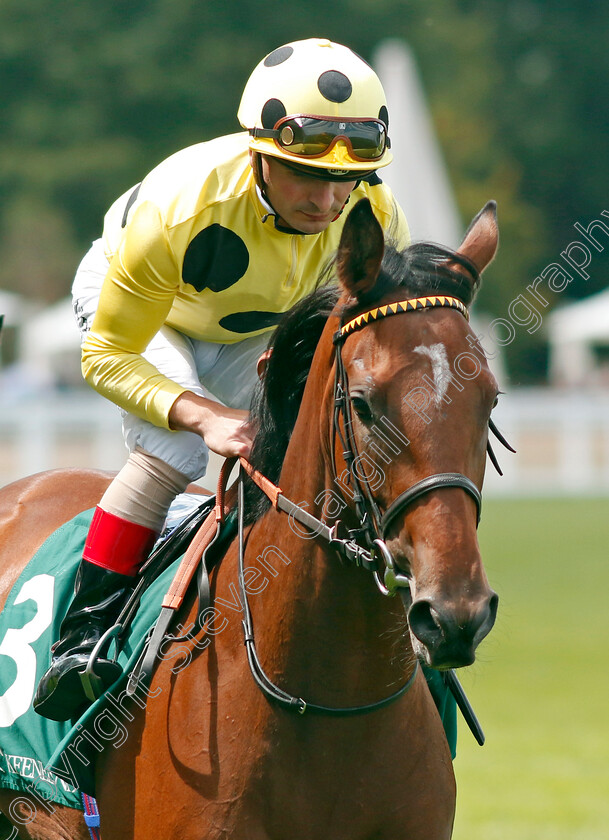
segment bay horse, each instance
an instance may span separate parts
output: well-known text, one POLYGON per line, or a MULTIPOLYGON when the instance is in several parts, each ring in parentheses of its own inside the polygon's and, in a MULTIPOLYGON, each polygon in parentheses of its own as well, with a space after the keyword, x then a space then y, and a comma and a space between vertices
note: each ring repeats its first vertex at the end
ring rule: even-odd
MULTIPOLYGON (((455 780, 446 735, 418 661, 440 670, 471 664, 477 645, 493 626, 498 602, 483 569, 476 533, 485 463, 489 418, 499 389, 466 318, 481 273, 495 255, 498 237, 494 202, 489 202, 474 220, 457 252, 422 243, 399 252, 384 243, 382 230, 365 200, 354 207, 346 220, 335 264, 340 290, 323 287, 301 303, 277 330, 252 417, 258 428, 250 463, 280 487, 283 495, 322 523, 334 523, 332 544, 274 505, 247 479, 242 540, 234 539, 211 578, 215 612, 201 636, 168 646, 153 676, 146 709, 134 708, 127 738, 120 748, 104 750, 97 763, 97 792, 104 840, 149 840, 150 836, 186 840, 444 840, 451 837, 455 810, 455 780), (373 572, 337 555, 338 533, 348 534, 342 545, 362 546, 386 563, 373 572), (257 644, 257 661, 268 684, 262 691, 242 648, 244 626, 257 644), (292 708, 273 697, 268 685, 303 703, 292 708), (404 598, 387 596, 396 580, 404 598), (336 713, 315 712, 320 705, 336 713)), ((0 491, 0 582, 6 592, 34 551, 59 524, 95 505, 110 480, 104 473, 57 470, 20 481, 0 491)), ((58 806, 53 816, 40 811, 17 835, 28 840, 82 840, 87 836, 79 814, 58 806)), ((195 626, 198 608, 194 593, 180 615, 182 629, 195 626)), ((2 791, 0 807, 7 814, 13 792, 2 791)))

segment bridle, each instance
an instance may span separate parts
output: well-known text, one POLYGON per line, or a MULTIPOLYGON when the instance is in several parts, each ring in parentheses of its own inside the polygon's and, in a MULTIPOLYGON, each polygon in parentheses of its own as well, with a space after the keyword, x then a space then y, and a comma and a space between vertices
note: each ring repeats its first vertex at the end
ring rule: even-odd
MULTIPOLYGON (((363 313, 341 325, 333 339, 336 350, 332 447, 332 461, 336 477, 335 440, 338 436, 343 448, 343 455, 348 471, 348 475, 353 477, 355 486, 353 499, 364 536, 370 545, 370 531, 374 532, 373 542, 384 540, 390 525, 395 518, 420 497, 430 492, 447 487, 459 487, 472 497, 476 505, 478 524, 480 520, 482 499, 480 490, 472 480, 460 473, 451 472, 434 474, 419 481, 405 490, 381 513, 366 481, 362 481, 353 466, 359 455, 353 433, 352 410, 347 373, 342 358, 342 346, 345 339, 354 332, 369 324, 389 316, 407 312, 439 307, 449 307, 457 310, 469 321, 469 310, 459 299, 445 294, 408 299, 376 307, 363 313), (342 415, 343 427, 340 422, 342 415)), ((508 451, 515 452, 490 418, 489 429, 508 451)), ((501 476, 502 472, 490 444, 487 440, 487 451, 493 465, 501 476)))
MULTIPOLYGON (((360 527, 348 532, 348 538, 338 536, 338 522, 332 528, 283 495, 280 489, 242 458, 238 489, 239 587, 244 610, 243 626, 249 665, 255 681, 266 696, 281 706, 303 714, 307 711, 334 716, 357 715, 375 711, 397 700, 412 686, 418 670, 418 662, 407 682, 396 692, 376 703, 346 708, 333 708, 305 702, 302 698, 291 695, 273 683, 264 672, 256 652, 253 623, 248 603, 245 582, 244 482, 246 473, 267 496, 275 508, 287 513, 336 550, 342 560, 372 571, 379 589, 384 595, 391 596, 399 592, 408 610, 409 575, 397 571, 385 540, 389 527, 395 518, 418 499, 433 491, 448 487, 461 488, 473 498, 480 521, 481 493, 473 481, 461 473, 438 473, 420 480, 402 493, 381 513, 367 482, 363 480, 352 467, 359 455, 354 436, 348 378, 342 357, 342 343, 351 333, 385 317, 407 312, 439 307, 455 308, 469 321, 468 310, 460 300, 452 296, 439 295, 408 299, 373 308, 342 324, 332 339, 336 348, 335 363, 333 430, 331 445, 332 461, 336 479, 335 438, 341 442, 343 459, 353 480, 353 500, 360 527)), ((484 743, 484 736, 474 713, 452 669, 443 672, 444 681, 454 696, 467 722, 479 743, 484 743)))
POLYGON ((440 307, 454 308, 469 321, 469 314, 465 305, 457 298, 445 294, 407 299, 373 308, 342 324, 335 334, 333 340, 336 347, 332 447, 332 463, 336 474, 335 439, 339 440, 342 447, 342 455, 347 467, 347 480, 352 480, 352 497, 360 528, 349 534, 359 542, 363 541, 373 554, 380 554, 384 564, 384 581, 380 578, 379 570, 375 570, 375 578, 381 592, 387 595, 394 594, 397 588, 409 586, 408 574, 396 574, 385 540, 390 526, 396 518, 418 499, 431 492, 448 487, 459 487, 473 498, 476 505, 478 523, 480 518, 482 500, 480 490, 472 480, 463 474, 454 472, 439 473, 428 476, 408 488, 392 501, 385 511, 381 513, 368 482, 354 465, 362 462, 353 431, 353 416, 348 377, 342 356, 342 346, 348 336, 369 324, 390 316, 408 312, 440 307))

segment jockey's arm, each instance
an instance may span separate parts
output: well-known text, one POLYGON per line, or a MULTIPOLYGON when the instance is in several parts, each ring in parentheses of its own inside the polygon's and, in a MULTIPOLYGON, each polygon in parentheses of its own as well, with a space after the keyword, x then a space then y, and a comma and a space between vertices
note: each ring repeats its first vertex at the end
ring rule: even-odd
POLYGON ((160 213, 152 204, 146 204, 137 210, 112 260, 102 288, 98 306, 91 329, 82 347, 82 369, 85 380, 97 391, 122 408, 163 428, 168 428, 168 413, 174 401, 186 389, 164 376, 142 356, 153 337, 165 323, 178 290, 179 277, 176 259, 169 245, 160 213))
POLYGON ((173 430, 184 430, 194 432, 202 436, 210 450, 224 457, 242 456, 248 458, 253 438, 253 432, 248 422, 248 411, 230 408, 207 398, 197 395, 190 391, 186 391, 177 397, 169 412, 169 427, 173 430))
POLYGON ((179 272, 175 257, 166 238, 162 220, 155 207, 148 205, 138 210, 122 243, 112 262, 102 290, 99 306, 91 330, 83 347, 83 372, 87 381, 100 393, 123 408, 161 427, 177 430, 188 430, 201 435, 211 450, 226 457, 249 454, 252 438, 247 422, 247 412, 226 407, 210 399, 197 395, 164 376, 141 355, 151 339, 164 324, 177 291, 179 272))

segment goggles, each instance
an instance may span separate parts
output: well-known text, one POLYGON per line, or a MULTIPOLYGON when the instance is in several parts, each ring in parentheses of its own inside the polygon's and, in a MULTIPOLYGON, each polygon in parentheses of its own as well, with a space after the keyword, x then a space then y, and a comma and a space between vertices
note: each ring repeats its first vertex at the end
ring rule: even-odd
POLYGON ((279 120, 273 129, 252 129, 250 133, 256 138, 269 138, 274 140, 279 149, 297 157, 308 158, 321 158, 341 139, 345 142, 353 159, 359 161, 375 161, 382 157, 389 144, 385 124, 378 119, 364 118, 351 120, 305 115, 283 117, 279 120))

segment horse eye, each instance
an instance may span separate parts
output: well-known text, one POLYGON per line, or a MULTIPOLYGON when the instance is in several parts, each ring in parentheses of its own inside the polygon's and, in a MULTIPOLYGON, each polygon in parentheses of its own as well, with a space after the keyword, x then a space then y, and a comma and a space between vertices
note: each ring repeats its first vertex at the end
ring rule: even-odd
POLYGON ((351 396, 351 402, 353 409, 360 420, 365 423, 370 422, 373 418, 372 412, 369 405, 363 397, 359 396, 351 396))

